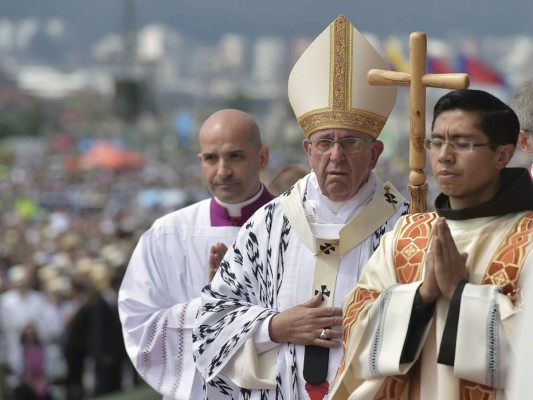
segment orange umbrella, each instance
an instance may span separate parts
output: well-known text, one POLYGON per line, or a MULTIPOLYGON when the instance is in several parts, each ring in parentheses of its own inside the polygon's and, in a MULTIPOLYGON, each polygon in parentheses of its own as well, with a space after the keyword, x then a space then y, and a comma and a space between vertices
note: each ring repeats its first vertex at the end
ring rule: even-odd
POLYGON ((79 164, 82 169, 100 168, 112 170, 122 170, 135 169, 143 167, 146 161, 144 156, 140 154, 130 150, 121 149, 111 142, 103 141, 97 143, 86 153, 80 157, 79 164))

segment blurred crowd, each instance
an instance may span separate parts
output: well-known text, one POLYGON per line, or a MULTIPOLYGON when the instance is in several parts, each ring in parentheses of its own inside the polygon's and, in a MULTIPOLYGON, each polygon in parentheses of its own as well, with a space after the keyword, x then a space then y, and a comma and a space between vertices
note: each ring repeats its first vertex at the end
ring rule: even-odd
POLYGON ((4 400, 52 399, 56 400, 89 398, 124 389, 139 382, 125 353, 116 303, 118 289, 132 250, 141 234, 158 216, 207 196, 200 179, 200 170, 188 166, 198 164, 186 156, 176 158, 176 162, 149 163, 140 169, 119 171, 105 169, 71 170, 65 161, 45 145, 36 150, 17 152, 2 150, 0 156, 1 211, 0 216, 0 398, 4 400), (188 188, 179 192, 174 191, 179 187, 188 188))

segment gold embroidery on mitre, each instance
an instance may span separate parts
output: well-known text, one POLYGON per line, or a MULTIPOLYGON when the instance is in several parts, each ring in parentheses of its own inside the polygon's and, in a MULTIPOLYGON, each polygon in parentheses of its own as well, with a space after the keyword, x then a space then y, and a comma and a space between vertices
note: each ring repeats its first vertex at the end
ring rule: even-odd
POLYGON ((306 137, 310 137, 310 135, 319 130, 326 129, 351 129, 366 133, 375 138, 377 138, 386 123, 387 119, 381 115, 360 109, 353 109, 348 111, 334 110, 324 108, 319 110, 312 111, 302 115, 298 119, 299 124, 306 137))
POLYGON ((330 76, 329 107, 334 110, 349 110, 351 106, 352 68, 353 32, 350 25, 344 16, 340 16, 334 22, 331 28, 330 39, 330 76))
POLYGON ((326 129, 353 129, 368 134, 376 139, 386 123, 387 118, 375 113, 360 109, 352 109, 353 49, 353 30, 351 25, 344 16, 339 16, 330 27, 330 67, 328 108, 311 111, 298 117, 298 122, 306 137, 319 130, 326 129))

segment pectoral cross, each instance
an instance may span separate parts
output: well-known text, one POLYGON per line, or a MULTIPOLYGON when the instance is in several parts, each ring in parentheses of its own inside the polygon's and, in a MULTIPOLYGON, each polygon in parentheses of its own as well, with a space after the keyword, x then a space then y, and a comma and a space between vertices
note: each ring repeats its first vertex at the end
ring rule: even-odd
POLYGON ((453 89, 463 89, 469 87, 469 76, 464 73, 436 74, 426 74, 427 39, 424 32, 415 32, 410 35, 410 73, 385 70, 372 69, 367 73, 368 82, 375 86, 410 86, 410 131, 409 164, 410 169, 409 182, 409 189, 411 197, 410 208, 410 213, 427 212, 426 196, 428 187, 424 170, 426 162, 424 145, 425 131, 426 87, 453 89))

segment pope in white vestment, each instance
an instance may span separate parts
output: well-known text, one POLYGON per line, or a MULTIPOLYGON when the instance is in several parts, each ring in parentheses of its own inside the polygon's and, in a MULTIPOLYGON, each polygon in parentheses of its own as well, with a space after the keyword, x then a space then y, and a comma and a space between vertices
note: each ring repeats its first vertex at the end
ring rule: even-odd
MULTIPOLYGON (((261 356, 274 349, 275 381, 249 381, 243 376, 242 380, 235 379, 236 383, 245 386, 249 383, 262 390, 248 391, 244 388, 239 398, 275 399, 281 394, 283 399, 306 399, 305 382, 302 375, 304 346, 285 343, 280 346, 269 339, 268 329, 269 317, 294 305, 303 303, 310 298, 315 260, 315 254, 300 238, 282 205, 283 199, 277 198, 257 212, 239 233, 234 244, 228 251, 221 265, 220 272, 202 294, 203 304, 195 330, 195 351, 197 366, 207 382, 207 399, 232 398, 230 394, 224 395, 225 380, 224 376, 232 363, 231 358, 246 346, 251 346, 250 355, 261 365, 261 356)), ((365 212, 365 207, 372 198, 387 195, 383 190, 384 185, 374 173, 353 198, 344 204, 340 210, 333 209, 332 203, 320 193, 314 172, 297 182, 295 188, 281 197, 293 197, 296 189, 299 196, 293 200, 297 207, 301 207, 306 220, 300 221, 308 225, 315 236, 335 238, 348 221, 365 212)), ((360 275, 362 266, 378 246, 381 236, 392 227, 401 215, 407 213, 407 203, 389 203, 383 202, 393 210, 392 216, 361 243, 342 257, 339 267, 333 304, 340 305, 343 297, 356 283, 360 275)), ((328 381, 333 382, 342 354, 342 348, 330 350, 328 381)))
POLYGON ((327 398, 330 384, 335 377, 342 354, 340 344, 341 300, 360 277, 362 267, 379 244, 380 239, 408 209, 407 203, 390 183, 383 181, 373 172, 384 145, 377 139, 395 102, 396 88, 371 87, 365 79, 369 68, 387 68, 386 64, 368 41, 341 15, 305 50, 289 76, 289 100, 305 137, 302 143, 313 171, 278 198, 256 212, 243 227, 225 257, 215 278, 202 292, 202 305, 196 320, 193 335, 195 364, 206 382, 205 399, 308 399, 317 400, 327 398))

